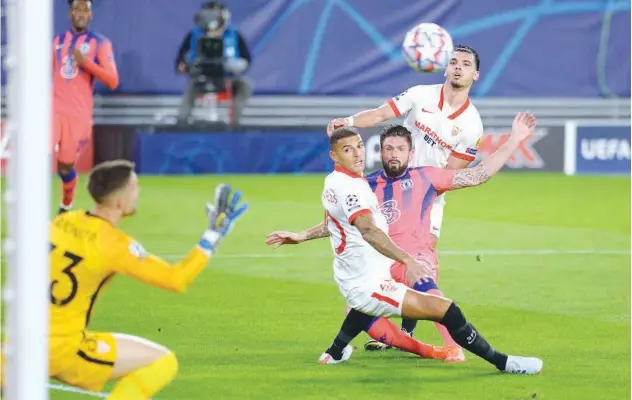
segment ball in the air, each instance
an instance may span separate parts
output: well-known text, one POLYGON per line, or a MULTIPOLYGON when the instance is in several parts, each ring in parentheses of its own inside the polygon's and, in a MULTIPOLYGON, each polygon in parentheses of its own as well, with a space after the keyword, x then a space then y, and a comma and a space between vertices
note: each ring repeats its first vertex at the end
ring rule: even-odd
POLYGON ((408 31, 405 36, 402 46, 403 55, 409 65, 418 72, 437 72, 446 68, 453 52, 453 42, 449 33, 440 26, 434 23, 421 23, 408 31))

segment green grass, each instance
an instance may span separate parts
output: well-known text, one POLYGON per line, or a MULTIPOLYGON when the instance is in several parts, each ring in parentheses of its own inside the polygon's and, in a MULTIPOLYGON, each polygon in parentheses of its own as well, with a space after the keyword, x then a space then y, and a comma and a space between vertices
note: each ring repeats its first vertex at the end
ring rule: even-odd
MULTIPOLYGON (((397 398, 468 399, 630 399, 630 254, 493 255, 489 250, 630 250, 630 177, 567 177, 556 174, 504 174, 482 187, 448 194, 440 249, 441 289, 458 303, 467 316, 497 349, 514 354, 540 356, 545 362, 542 376, 510 376, 497 373, 490 365, 470 354, 466 363, 450 366, 399 352, 369 353, 363 351, 364 333, 352 343, 359 347, 346 365, 322 366, 315 362, 337 332, 344 316, 344 303, 332 278, 331 251, 327 239, 272 251, 263 244, 265 234, 276 229, 301 230, 321 221, 320 194, 323 176, 272 176, 142 177, 140 213, 124 222, 123 228, 157 255, 184 255, 197 240, 205 225, 204 205, 218 181, 225 181, 242 190, 252 208, 221 246, 220 253, 185 295, 170 294, 119 276, 97 304, 91 329, 124 332, 148 338, 172 348, 180 360, 180 373, 175 381, 155 397, 159 399, 283 399, 393 399, 397 398), (475 255, 445 254, 447 250, 480 250, 480 262, 475 255)), ((416 336, 434 344, 441 341, 432 324, 421 322, 416 336)), ((87 396, 51 391, 52 400, 81 399, 87 396)), ((80 189, 78 206, 90 205, 84 191, 80 189)))

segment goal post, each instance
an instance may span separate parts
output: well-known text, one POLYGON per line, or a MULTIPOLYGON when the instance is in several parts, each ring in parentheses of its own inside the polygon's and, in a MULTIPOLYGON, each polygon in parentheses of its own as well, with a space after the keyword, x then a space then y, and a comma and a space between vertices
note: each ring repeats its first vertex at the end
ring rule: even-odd
POLYGON ((7 313, 5 333, 7 340, 4 350, 6 361, 4 372, 4 398, 11 400, 48 400, 48 353, 49 237, 51 173, 51 130, 52 76, 51 72, 52 52, 52 0, 5 0, 5 8, 8 52, 5 62, 9 91, 6 98, 9 112, 6 130, 11 142, 10 157, 7 164, 8 184, 5 190, 5 215, 9 217, 8 234, 4 247, 7 263, 7 284, 3 292, 7 313))

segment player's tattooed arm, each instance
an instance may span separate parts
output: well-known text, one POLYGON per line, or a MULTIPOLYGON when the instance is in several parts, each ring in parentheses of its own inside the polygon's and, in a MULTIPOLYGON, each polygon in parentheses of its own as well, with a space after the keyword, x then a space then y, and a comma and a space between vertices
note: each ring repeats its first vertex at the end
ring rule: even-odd
POLYGON ((361 214, 354 219, 352 223, 360 232, 364 240, 367 242, 379 252, 387 257, 404 264, 408 264, 413 261, 413 257, 395 244, 390 237, 375 225, 371 214, 361 214))
MULTIPOLYGON (((507 141, 493 153, 487 157, 478 165, 472 168, 455 170, 452 178, 452 182, 448 190, 454 190, 462 188, 480 185, 488 181, 493 176, 497 174, 509 159, 513 153, 517 150, 522 142, 530 137, 534 134, 536 123, 535 117, 531 114, 527 113, 518 113, 513 121, 512 130, 512 134, 507 141)), ((441 189, 446 187, 439 181, 435 188, 441 189)))
POLYGON ((330 233, 327 227, 325 222, 321 222, 321 223, 315 226, 310 228, 302 233, 305 241, 315 239, 322 238, 330 236, 330 233))
POLYGON ((461 169, 454 171, 454 174, 450 190, 456 190, 462 188, 476 186, 480 185, 486 182, 491 178, 491 176, 482 164, 478 166, 473 168, 461 169))

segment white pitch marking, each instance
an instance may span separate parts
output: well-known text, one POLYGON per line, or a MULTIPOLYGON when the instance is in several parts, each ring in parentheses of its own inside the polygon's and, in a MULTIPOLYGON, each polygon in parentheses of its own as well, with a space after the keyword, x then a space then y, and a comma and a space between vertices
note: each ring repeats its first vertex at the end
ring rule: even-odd
MULTIPOLYGON (((439 256, 466 256, 470 255, 491 256, 513 256, 536 255, 628 255, 632 254, 631 250, 614 249, 598 250, 592 249, 574 250, 552 249, 535 249, 533 250, 443 250, 438 252, 439 256)), ((293 253, 271 252, 269 253, 218 254, 213 257, 222 258, 242 259, 263 258, 301 258, 324 257, 333 257, 332 253, 293 253)), ((187 254, 168 254, 160 256, 166 259, 172 259, 183 258, 187 254)))

